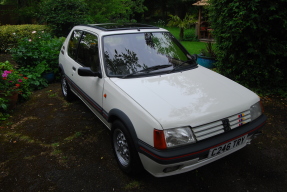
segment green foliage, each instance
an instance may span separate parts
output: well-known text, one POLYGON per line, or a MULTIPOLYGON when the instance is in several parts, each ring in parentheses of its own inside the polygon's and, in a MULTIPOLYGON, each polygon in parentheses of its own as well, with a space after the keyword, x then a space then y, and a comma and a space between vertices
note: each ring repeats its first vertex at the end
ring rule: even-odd
POLYGON ((92 0, 85 0, 85 2, 87 2, 89 9, 89 17, 92 23, 96 23, 115 22, 136 22, 136 21, 132 19, 134 13, 141 13, 145 10, 147 10, 147 9, 143 4, 144 0, 100 0, 96 1, 92 0))
POLYGON ((175 15, 169 15, 170 17, 170 19, 167 25, 168 26, 172 26, 179 27, 180 29, 180 40, 183 40, 184 36, 184 29, 190 28, 191 25, 195 24, 196 20, 194 17, 194 16, 186 14, 185 18, 183 19, 182 20, 179 16, 175 15))
POLYGON ((88 8, 87 5, 84 0, 44 0, 40 5, 40 10, 38 16, 40 18, 50 26, 56 36, 60 37, 62 36, 66 37, 73 26, 80 24, 84 24, 88 22, 87 19, 88 8))
POLYGON ((42 63, 35 66, 25 65, 27 66, 19 68, 19 71, 23 74, 28 77, 28 81, 29 85, 30 86, 32 90, 37 90, 42 89, 48 86, 47 80, 42 77, 42 73, 43 74, 45 70, 45 66, 42 63))
MULTIPOLYGON (((0 111, 5 111, 8 109, 8 100, 4 98, 1 98, 0 96, 0 111)), ((0 113, 3 114, 1 112, 0 113)))
POLYGON ((19 39, 26 37, 28 38, 32 38, 33 34, 32 35, 31 31, 49 31, 49 29, 47 26, 43 25, 3 25, 5 26, 0 26, 0 52, 7 52, 12 48, 16 46, 19 39))
POLYGON ((205 49, 202 49, 200 55, 203 56, 211 58, 216 58, 215 50, 215 46, 212 42, 208 41, 210 42, 205 43, 205 49))
POLYGON ((64 42, 64 38, 60 38, 52 37, 50 33, 33 31, 33 37, 30 39, 24 38, 19 41, 18 47, 11 50, 13 58, 17 63, 19 65, 19 69, 21 73, 28 77, 29 82, 30 86, 34 89, 40 89, 47 86, 47 82, 42 76, 43 73, 51 72, 58 73, 58 57, 60 50, 61 46, 64 42))
POLYGON ((286 8, 287 4, 286 0, 268 1, 270 0, 253 0, 249 1, 233 0, 211 0, 210 13, 210 17, 217 44, 217 57, 218 61, 216 65, 217 69, 224 75, 252 89, 261 91, 268 94, 274 94, 282 92, 286 92, 287 84, 286 78, 287 74, 286 59, 287 61, 287 22, 286 18, 287 12, 286 8))
POLYGON ((196 36, 194 31, 185 31, 183 41, 198 41, 198 40, 197 36, 196 36))

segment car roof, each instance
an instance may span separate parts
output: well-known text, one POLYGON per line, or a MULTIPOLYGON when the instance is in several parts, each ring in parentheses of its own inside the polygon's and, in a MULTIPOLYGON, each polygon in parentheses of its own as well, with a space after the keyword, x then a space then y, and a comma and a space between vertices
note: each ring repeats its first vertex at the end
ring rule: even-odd
POLYGON ((139 31, 142 29, 159 29, 159 27, 154 26, 145 24, 137 23, 127 23, 123 24, 113 23, 105 23, 101 24, 96 24, 80 25, 81 26, 86 26, 90 27, 95 28, 102 31, 114 31, 129 30, 133 30, 135 29, 139 31))

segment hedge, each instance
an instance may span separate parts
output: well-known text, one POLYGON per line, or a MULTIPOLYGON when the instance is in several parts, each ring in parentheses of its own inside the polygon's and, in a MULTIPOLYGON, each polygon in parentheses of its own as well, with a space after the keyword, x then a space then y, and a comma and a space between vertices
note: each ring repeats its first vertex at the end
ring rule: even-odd
POLYGON ((213 35, 216 37, 217 57, 216 69, 222 74, 258 92, 266 94, 280 94, 287 97, 287 67, 286 63, 287 59, 287 22, 286 18, 287 14, 287 0, 281 0, 272 1, 268 0, 252 0, 248 1, 236 0, 210 0, 209 15, 213 30, 213 35))
POLYGON ((4 53, 9 52, 9 50, 17 45, 18 39, 24 38, 27 37, 29 38, 32 37, 32 32, 35 31, 50 31, 49 27, 45 25, 30 25, 26 24, 24 25, 6 25, 0 26, 0 53, 4 53))

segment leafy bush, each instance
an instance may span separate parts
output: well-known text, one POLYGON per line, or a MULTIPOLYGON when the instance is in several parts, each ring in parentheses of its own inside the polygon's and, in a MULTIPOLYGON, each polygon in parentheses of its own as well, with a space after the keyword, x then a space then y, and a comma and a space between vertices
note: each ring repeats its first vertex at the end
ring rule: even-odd
POLYGON ((20 38, 26 38, 24 37, 31 38, 32 36, 31 31, 47 31, 51 30, 47 27, 49 26, 41 25, 3 25, 5 26, 0 26, 0 52, 7 52, 12 48, 18 45, 17 44, 17 43, 20 38))
POLYGON ((27 38, 24 38, 19 41, 18 47, 11 50, 13 58, 19 66, 19 70, 25 75, 29 78, 30 86, 34 89, 40 89, 47 86, 47 81, 41 77, 43 73, 51 72, 58 73, 58 57, 60 50, 61 46, 64 42, 64 38, 60 38, 52 37, 51 34, 43 31, 33 31, 32 33, 33 35, 31 39, 27 38))
POLYGON ((184 34, 183 42, 184 41, 198 41, 198 39, 195 34, 194 31, 186 31, 184 34))
POLYGON ((253 0, 249 1, 235 0, 210 0, 210 17, 217 44, 217 57, 218 61, 216 65, 217 69, 224 75, 248 87, 268 94, 285 93, 286 97, 287 80, 286 82, 287 70, 286 64, 287 56, 287 23, 286 18, 287 12, 286 8, 287 4, 286 0, 268 1, 270 0, 253 0))
POLYGON ((87 23, 87 18, 88 8, 84 0, 46 0, 41 3, 40 8, 39 17, 50 26, 53 31, 54 34, 59 37, 64 36, 65 38, 74 25, 87 23))
POLYGON ((19 70, 21 73, 28 77, 28 81, 29 85, 30 86, 32 90, 38 90, 44 88, 48 86, 47 80, 42 77, 42 73, 43 74, 45 70, 45 66, 41 63, 37 65, 33 67, 34 66, 27 65, 24 67, 20 67, 19 70))

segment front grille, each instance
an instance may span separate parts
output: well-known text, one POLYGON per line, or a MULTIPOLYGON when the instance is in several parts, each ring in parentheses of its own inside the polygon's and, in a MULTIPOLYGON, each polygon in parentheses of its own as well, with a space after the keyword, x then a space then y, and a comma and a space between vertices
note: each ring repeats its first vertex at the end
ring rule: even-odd
POLYGON ((234 129, 247 123, 251 121, 250 111, 249 110, 238 114, 228 117, 224 119, 220 120, 210 123, 192 128, 192 130, 194 133, 197 140, 198 141, 200 141, 223 133, 232 129, 234 129))

